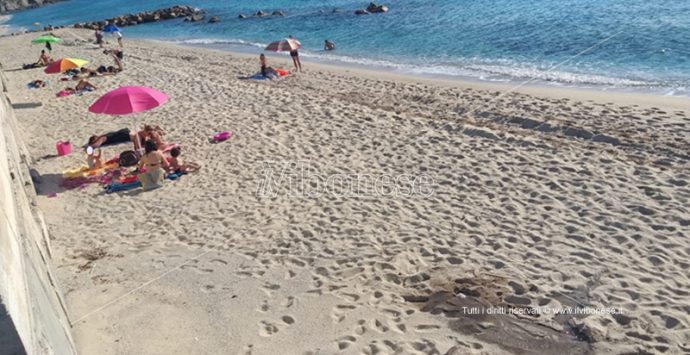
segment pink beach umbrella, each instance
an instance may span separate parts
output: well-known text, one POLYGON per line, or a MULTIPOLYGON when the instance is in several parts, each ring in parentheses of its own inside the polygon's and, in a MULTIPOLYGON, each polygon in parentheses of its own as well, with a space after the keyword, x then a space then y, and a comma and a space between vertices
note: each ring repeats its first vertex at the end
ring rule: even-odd
POLYGON ((113 115, 123 115, 144 112, 159 106, 168 101, 168 95, 151 88, 142 86, 124 86, 107 93, 95 101, 89 108, 90 112, 95 113, 113 115))
POLYGON ((276 51, 274 52, 283 51, 290 51, 295 50, 301 48, 301 43, 293 38, 289 38, 270 43, 265 49, 267 51, 276 51))

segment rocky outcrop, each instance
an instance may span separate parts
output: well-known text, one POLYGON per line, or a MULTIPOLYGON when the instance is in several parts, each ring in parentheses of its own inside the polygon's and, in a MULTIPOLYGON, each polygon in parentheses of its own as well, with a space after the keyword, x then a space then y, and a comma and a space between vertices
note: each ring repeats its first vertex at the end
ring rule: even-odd
POLYGON ((214 16, 209 19, 208 23, 215 23, 220 22, 220 18, 218 16, 214 16))
POLYGON ((95 29, 104 27, 106 23, 113 24, 119 27, 124 27, 147 23, 179 18, 185 18, 185 21, 190 21, 192 22, 204 20, 205 16, 203 10, 184 5, 177 5, 172 7, 163 9, 119 16, 105 20, 74 24, 72 27, 79 28, 95 29))
POLYGON ((0 0, 0 14, 6 13, 12 11, 29 8, 34 8, 53 3, 60 2, 66 0, 0 0))
MULTIPOLYGON (((269 13, 261 10, 258 10, 257 12, 250 16, 240 13, 238 16, 239 19, 247 19, 253 17, 264 17, 269 16, 269 13)), ((271 13, 270 12, 270 16, 274 16, 279 17, 285 16, 285 13, 281 10, 276 10, 271 13)))
POLYGON ((355 11, 355 14, 360 15, 372 13, 384 13, 388 11, 388 7, 384 5, 378 5, 373 2, 371 2, 367 7, 365 10, 359 10, 355 11))
POLYGON ((196 14, 185 18, 184 22, 197 22, 201 21, 205 19, 205 15, 201 14, 196 14))

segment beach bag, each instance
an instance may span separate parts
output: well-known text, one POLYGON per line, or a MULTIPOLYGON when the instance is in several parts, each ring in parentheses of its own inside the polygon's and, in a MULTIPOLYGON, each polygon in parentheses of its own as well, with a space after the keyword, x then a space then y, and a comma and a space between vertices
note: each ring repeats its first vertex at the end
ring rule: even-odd
POLYGON ((120 154, 119 159, 119 165, 122 167, 129 167, 137 165, 137 164, 139 160, 137 155, 134 151, 128 150, 130 151, 125 151, 120 154))
POLYGON ((56 143, 56 148, 58 156, 64 156, 70 154, 72 150, 72 146, 70 141, 69 140, 65 141, 61 140, 56 143))

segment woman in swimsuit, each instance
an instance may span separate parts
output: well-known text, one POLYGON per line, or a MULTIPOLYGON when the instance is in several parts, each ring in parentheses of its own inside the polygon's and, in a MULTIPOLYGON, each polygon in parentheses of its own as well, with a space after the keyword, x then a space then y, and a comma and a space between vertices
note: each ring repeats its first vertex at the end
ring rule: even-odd
POLYGON ((165 171, 169 170, 169 165, 165 157, 162 152, 158 150, 155 142, 151 140, 147 140, 145 143, 145 153, 141 158, 138 164, 139 169, 143 172, 139 174, 139 178, 145 191, 148 190, 159 187, 163 181, 165 171))

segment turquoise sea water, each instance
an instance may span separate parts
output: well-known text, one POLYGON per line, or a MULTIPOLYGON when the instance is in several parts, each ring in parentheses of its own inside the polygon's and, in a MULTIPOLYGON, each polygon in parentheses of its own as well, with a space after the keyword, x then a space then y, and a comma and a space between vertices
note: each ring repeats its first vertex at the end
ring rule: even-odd
POLYGON ((138 1, 120 0, 71 0, 66 2, 12 14, 5 24, 15 29, 32 27, 32 23, 61 25, 170 6, 180 3, 205 9, 210 16, 220 16, 221 23, 186 23, 176 20, 125 28, 124 36, 160 39, 184 43, 258 52, 263 45, 291 34, 303 43, 302 55, 313 59, 383 67, 393 70, 418 74, 455 76, 501 81, 517 81, 530 80, 551 85, 648 90, 664 94, 690 96, 690 0, 396 0, 384 3, 390 7, 389 13, 355 16, 353 10, 366 7, 369 1, 335 0, 276 0, 228 1, 192 0, 184 2, 157 0, 138 1), (285 12, 285 17, 238 19, 239 13, 250 14, 260 10, 271 12, 278 9, 285 12), (336 41, 337 51, 327 53, 322 50, 324 38, 336 41))

